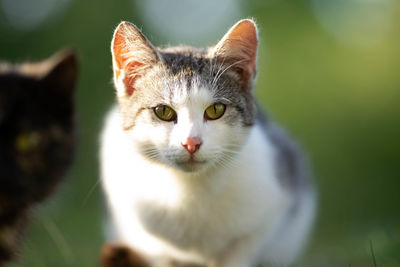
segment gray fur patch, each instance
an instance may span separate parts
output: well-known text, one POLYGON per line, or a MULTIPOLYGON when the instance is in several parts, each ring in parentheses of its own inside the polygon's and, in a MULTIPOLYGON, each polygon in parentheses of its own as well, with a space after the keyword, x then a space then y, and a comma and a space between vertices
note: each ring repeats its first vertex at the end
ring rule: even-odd
POLYGON ((297 144, 293 141, 283 129, 267 119, 259 108, 257 115, 256 123, 262 127, 266 136, 271 142, 277 151, 276 162, 276 168, 278 172, 278 179, 282 186, 293 192, 297 192, 311 186, 309 170, 308 164, 304 155, 302 155, 301 151, 297 144))

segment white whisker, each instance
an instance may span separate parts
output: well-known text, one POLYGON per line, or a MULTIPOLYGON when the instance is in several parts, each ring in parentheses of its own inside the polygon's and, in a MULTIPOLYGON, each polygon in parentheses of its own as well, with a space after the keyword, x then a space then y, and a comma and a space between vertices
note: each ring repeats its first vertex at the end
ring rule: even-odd
POLYGON ((97 187, 100 183, 101 180, 99 179, 97 179, 93 186, 91 188, 88 193, 85 197, 82 203, 82 207, 84 207, 91 196, 97 187))
MULTIPOLYGON (((213 89, 217 81, 217 77, 218 77, 221 71, 223 71, 222 66, 224 65, 225 61, 226 58, 224 57, 222 61, 218 66, 218 71, 215 76, 211 84, 211 86, 213 89)), ((216 65, 217 67, 217 64, 216 65)))
POLYGON ((224 69, 217 74, 212 83, 212 88, 214 88, 214 87, 222 75, 229 69, 236 65, 241 63, 246 60, 239 60, 229 65, 224 69))

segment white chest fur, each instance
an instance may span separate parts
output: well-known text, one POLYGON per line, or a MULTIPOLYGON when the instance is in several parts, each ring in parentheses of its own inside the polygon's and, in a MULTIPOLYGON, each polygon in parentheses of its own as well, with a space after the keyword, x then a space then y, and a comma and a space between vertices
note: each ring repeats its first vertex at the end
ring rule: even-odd
POLYGON ((105 130, 102 137, 102 181, 113 219, 113 226, 118 239, 125 241, 146 255, 172 255, 183 259, 207 262, 207 258, 223 253, 235 241, 255 233, 263 235, 263 240, 257 242, 259 246, 266 246, 285 217, 291 204, 291 196, 280 185, 275 175, 273 165, 274 151, 258 126, 253 127, 248 140, 234 162, 228 167, 199 175, 186 174, 149 161, 136 153, 134 145, 122 130, 118 110, 114 109, 108 116, 105 130))

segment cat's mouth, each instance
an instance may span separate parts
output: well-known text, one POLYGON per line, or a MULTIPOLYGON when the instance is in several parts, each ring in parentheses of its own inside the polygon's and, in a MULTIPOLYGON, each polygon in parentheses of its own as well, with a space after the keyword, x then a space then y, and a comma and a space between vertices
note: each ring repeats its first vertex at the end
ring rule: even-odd
POLYGON ((205 160, 201 160, 191 157, 190 159, 184 160, 176 161, 177 166, 183 170, 186 171, 191 172, 196 171, 200 169, 205 165, 207 161, 205 160))
POLYGON ((177 161, 175 162, 179 165, 184 164, 191 165, 202 164, 206 163, 206 160, 199 160, 194 158, 190 158, 187 160, 181 161, 177 161))

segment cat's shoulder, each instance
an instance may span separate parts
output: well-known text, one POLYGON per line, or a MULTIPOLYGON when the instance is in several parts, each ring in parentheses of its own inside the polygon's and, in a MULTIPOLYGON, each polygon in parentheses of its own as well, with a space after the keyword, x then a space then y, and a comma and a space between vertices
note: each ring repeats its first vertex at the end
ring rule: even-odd
POLYGON ((261 108, 258 108, 255 125, 256 124, 262 132, 265 139, 268 139, 275 151, 275 162, 278 179, 282 185, 292 191, 296 191, 302 188, 312 186, 308 156, 305 153, 300 144, 281 127, 270 118, 266 114, 261 108))

